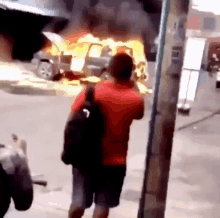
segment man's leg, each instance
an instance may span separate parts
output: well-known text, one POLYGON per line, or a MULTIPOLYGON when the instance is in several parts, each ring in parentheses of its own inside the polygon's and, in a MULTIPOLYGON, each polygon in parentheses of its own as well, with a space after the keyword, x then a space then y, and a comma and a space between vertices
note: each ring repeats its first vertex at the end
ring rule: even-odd
POLYGON ((94 210, 93 217, 94 218, 107 218, 109 214, 109 208, 104 206, 96 205, 94 210))
POLYGON ((77 207, 72 203, 71 203, 68 215, 68 218, 81 218, 84 214, 85 209, 84 209, 77 207))
POLYGON ((123 183, 126 172, 126 167, 115 166, 113 167, 105 167, 99 175, 97 175, 96 182, 97 184, 95 194, 95 204, 96 204, 93 215, 93 218, 107 218, 109 214, 109 208, 117 207, 119 205, 119 201, 123 183))
POLYGON ((91 175, 79 169, 75 168, 73 168, 73 189, 72 202, 69 209, 69 218, 80 218, 83 216, 85 209, 90 207, 92 205, 93 199, 93 193, 91 175))

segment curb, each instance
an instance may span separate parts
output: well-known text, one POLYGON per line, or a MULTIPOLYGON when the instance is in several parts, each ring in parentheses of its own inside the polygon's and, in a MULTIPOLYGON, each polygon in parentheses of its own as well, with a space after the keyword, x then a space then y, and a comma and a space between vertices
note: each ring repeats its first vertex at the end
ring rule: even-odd
POLYGON ((53 88, 43 88, 31 86, 31 84, 25 85, 27 84, 23 85, 19 84, 20 81, 0 81, 0 89, 8 93, 18 95, 41 95, 54 96, 65 95, 67 92, 64 90, 53 88))
MULTIPOLYGON (((219 113, 220 113, 220 109, 218 109, 212 112, 208 112, 211 114, 207 115, 208 114, 201 116, 202 117, 196 119, 192 121, 188 121, 188 123, 177 126, 178 122, 177 123, 178 118, 182 118, 185 116, 183 115, 179 115, 177 112, 175 123, 175 131, 179 131, 196 124, 206 120, 214 116, 219 113)), ((145 106, 146 108, 144 109, 148 111, 148 115, 145 114, 146 117, 148 117, 149 122, 151 118, 151 116, 152 102, 150 100, 146 95, 145 101, 146 100, 145 106)), ((191 115, 187 116, 187 117, 191 117, 189 116, 191 115)), ((193 108, 192 110, 194 110, 193 108)), ((191 116, 192 118, 192 115, 191 116)))
POLYGON ((177 128, 175 131, 179 131, 186 128, 199 123, 208 119, 214 116, 219 113, 220 113, 220 109, 216 110, 209 115, 201 118, 195 121, 189 123, 177 128))
MULTIPOLYGON (((19 85, 19 80, 17 81, 10 80, 6 80, 4 81, 0 81, 0 89, 2 89, 6 92, 11 94, 38 95, 56 96, 63 95, 65 96, 67 94, 68 96, 68 92, 66 91, 53 88, 42 88, 34 87, 30 85, 19 85)), ((181 126, 177 128, 175 128, 175 131, 179 131, 186 128, 196 124, 212 117, 218 113, 220 113, 220 109, 216 110, 209 115, 204 117, 202 117, 195 121, 190 122, 181 126)), ((145 96, 145 101, 147 97, 148 96, 145 96)))
POLYGON ((42 89, 34 87, 28 86, 16 86, 16 84, 10 86, 10 90, 6 90, 6 92, 13 94, 20 94, 37 95, 45 95, 56 96, 57 94, 57 90, 53 89, 42 89))
POLYGON ((18 83, 18 81, 10 81, 4 80, 6 81, 0 81, 0 89, 2 89, 6 91, 12 87, 12 85, 14 85, 18 83))
MULTIPOLYGON (((57 82, 52 82, 52 84, 49 84, 48 81, 40 80, 37 77, 35 81, 35 77, 31 76, 29 79, 28 77, 22 81, 18 80, 14 81, 9 80, 5 80, 4 82, 0 81, 0 90, 1 88, 5 91, 12 94, 16 94, 37 95, 48 95, 52 96, 65 95, 71 95, 71 96, 75 95, 79 92, 73 89, 73 87, 80 89, 86 85, 97 83, 92 81, 86 80, 82 80, 78 82, 79 84, 71 82, 67 84, 63 83, 64 84, 55 83, 57 82), (35 85, 33 84, 39 84, 46 87, 33 86, 35 85), (65 89, 62 88, 65 86, 65 89), (24 84, 21 83, 24 82, 24 84)), ((145 96, 152 92, 143 92, 142 95, 145 96)), ((139 89, 141 90, 141 89, 138 84, 139 89)), ((143 85, 140 81, 139 83, 143 85)))

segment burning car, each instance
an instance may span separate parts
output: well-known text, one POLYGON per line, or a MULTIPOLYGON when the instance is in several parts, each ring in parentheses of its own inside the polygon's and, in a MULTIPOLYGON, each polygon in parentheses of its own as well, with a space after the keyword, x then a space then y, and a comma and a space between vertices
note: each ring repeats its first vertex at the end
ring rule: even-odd
POLYGON ((108 70, 111 58, 117 53, 124 52, 130 55, 134 60, 136 68, 133 74, 135 80, 147 80, 148 76, 146 72, 146 66, 147 62, 142 60, 136 55, 136 59, 134 53, 134 49, 124 44, 116 43, 109 43, 106 41, 102 41, 96 38, 92 37, 89 33, 85 37, 81 37, 80 39, 73 43, 57 35, 45 33, 48 39, 50 39, 52 46, 43 51, 38 52, 35 56, 35 59, 37 59, 37 75, 42 78, 49 80, 55 79, 56 80, 66 76, 70 80, 82 78, 82 77, 93 76, 104 78, 109 77, 108 70))
POLYGON ((85 59, 85 62, 83 67, 83 71, 87 73, 87 75, 89 75, 104 78, 102 79, 109 77, 108 70, 111 58, 117 53, 119 53, 123 52, 129 54, 133 59, 134 57, 135 67, 136 65, 135 70, 133 74, 133 78, 136 80, 146 80, 148 79, 148 75, 146 72, 146 62, 142 61, 136 63, 136 61, 133 54, 133 49, 128 47, 129 46, 122 45, 124 46, 117 46, 115 47, 115 51, 108 45, 104 46, 103 44, 99 43, 92 43, 89 48, 85 59))

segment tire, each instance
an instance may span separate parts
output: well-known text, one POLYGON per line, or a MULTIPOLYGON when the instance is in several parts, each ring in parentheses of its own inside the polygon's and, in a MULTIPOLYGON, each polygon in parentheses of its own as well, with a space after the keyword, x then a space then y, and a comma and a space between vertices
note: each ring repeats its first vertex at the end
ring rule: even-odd
POLYGON ((39 62, 39 64, 37 70, 37 75, 41 78, 45 79, 46 80, 52 80, 56 74, 54 68, 53 64, 52 64, 48 62, 39 62))

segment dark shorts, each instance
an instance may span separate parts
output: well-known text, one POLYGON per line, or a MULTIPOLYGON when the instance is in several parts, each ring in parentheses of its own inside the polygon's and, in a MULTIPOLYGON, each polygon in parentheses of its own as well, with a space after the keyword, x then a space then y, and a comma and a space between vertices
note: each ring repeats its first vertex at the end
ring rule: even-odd
POLYGON ((78 168, 73 168, 73 189, 72 202, 75 207, 84 208, 82 209, 88 208, 92 205, 93 201, 98 205, 111 208, 111 207, 115 207, 119 205, 119 201, 123 183, 124 182, 124 178, 126 174, 126 167, 116 166, 107 166, 109 167, 104 167, 97 173, 91 174, 82 170, 76 169, 78 168))

